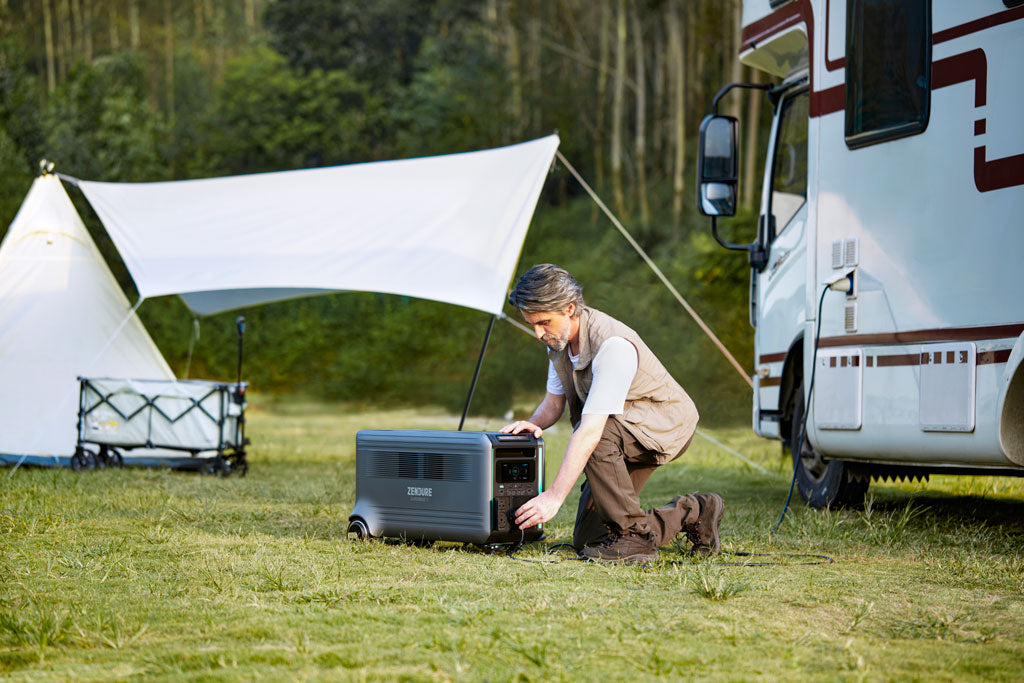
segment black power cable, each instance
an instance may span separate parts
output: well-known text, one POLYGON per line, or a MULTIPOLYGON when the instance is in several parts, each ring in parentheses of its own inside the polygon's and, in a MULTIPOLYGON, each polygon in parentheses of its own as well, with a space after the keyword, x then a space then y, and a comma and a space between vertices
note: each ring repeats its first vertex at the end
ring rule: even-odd
MULTIPOLYGON (((803 444, 806 437, 806 425, 811 406, 811 401, 817 364, 816 359, 820 337, 823 302, 826 294, 840 282, 849 282, 849 286, 852 290, 852 274, 847 274, 843 279, 828 285, 823 289, 819 300, 814 340, 812 354, 812 367, 805 406, 802 417, 797 443, 791 445, 794 455, 794 469, 790 487, 779 519, 771 529, 770 533, 774 534, 778 529, 783 521, 789 506, 795 485, 800 464, 799 460, 803 452, 803 444)), ((841 288, 834 291, 843 291, 841 288)))

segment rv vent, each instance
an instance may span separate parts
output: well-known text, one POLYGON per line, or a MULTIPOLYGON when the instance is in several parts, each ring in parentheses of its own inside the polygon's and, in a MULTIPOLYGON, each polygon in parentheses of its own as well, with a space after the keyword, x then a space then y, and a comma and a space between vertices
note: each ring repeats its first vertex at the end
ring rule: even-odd
POLYGON ((470 457, 464 454, 374 451, 370 475, 377 478, 396 479, 421 479, 428 480, 465 482, 470 480, 470 457))
POLYGON ((859 259, 859 240, 856 238, 849 238, 844 240, 843 251, 843 255, 844 265, 847 267, 857 266, 859 259))
POLYGON ((857 302, 849 303, 845 306, 845 316, 844 314, 845 328, 846 332, 857 332, 857 302))
POLYGON ((843 264, 843 240, 834 240, 832 244, 832 268, 835 269, 841 268, 843 264))

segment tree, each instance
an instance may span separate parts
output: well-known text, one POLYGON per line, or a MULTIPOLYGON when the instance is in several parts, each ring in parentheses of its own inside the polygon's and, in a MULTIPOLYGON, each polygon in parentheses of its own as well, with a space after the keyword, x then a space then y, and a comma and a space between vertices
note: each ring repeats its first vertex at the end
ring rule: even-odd
POLYGON ((43 132, 39 117, 36 79, 27 71, 23 52, 15 42, 4 38, 0 43, 0 240, 6 231, 31 183, 37 162, 43 151, 43 132))
POLYGON ((199 171, 205 174, 228 174, 283 170, 369 160, 371 155, 367 140, 380 109, 379 98, 372 96, 369 88, 341 70, 323 71, 315 68, 302 76, 290 67, 283 57, 268 49, 262 48, 227 62, 225 75, 204 128, 199 171))
POLYGON ((60 85, 47 105, 44 117, 47 136, 45 153, 62 171, 85 178, 115 181, 161 180, 166 177, 165 165, 159 151, 159 142, 163 135, 163 123, 149 108, 144 68, 130 53, 117 56, 102 58, 93 65, 80 62, 72 68, 65 82, 60 85))
POLYGON ((421 0, 413 3, 406 0, 340 0, 325 3, 321 0, 278 0, 267 7, 264 18, 271 45, 293 65, 304 71, 319 70, 344 70, 380 94, 396 86, 408 84, 413 76, 413 62, 425 37, 433 33, 436 0, 421 0))
POLYGON ((396 132, 395 157, 419 156, 497 146, 505 142, 505 134, 511 123, 505 106, 506 76, 502 60, 490 52, 486 33, 481 25, 472 30, 463 32, 457 38, 433 39, 425 43, 417 63, 417 71, 412 81, 397 100, 389 115, 396 132))

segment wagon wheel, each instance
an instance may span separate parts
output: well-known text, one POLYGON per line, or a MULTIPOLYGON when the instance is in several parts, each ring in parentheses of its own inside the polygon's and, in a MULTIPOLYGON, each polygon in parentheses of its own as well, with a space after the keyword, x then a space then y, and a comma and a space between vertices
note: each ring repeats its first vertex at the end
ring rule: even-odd
POLYGON ((110 453, 112 454, 110 458, 110 464, 115 467, 120 468, 124 468, 124 460, 122 455, 118 449, 114 448, 110 448, 110 453))
POLYGON ((230 461, 219 453, 213 460, 213 472, 222 477, 228 477, 231 473, 232 470, 230 461))
POLYGON ((200 474, 204 476, 217 474, 217 469, 216 458, 208 458, 202 460, 199 469, 200 474))
POLYGON ((74 471, 78 472, 95 469, 98 455, 82 447, 78 447, 71 459, 71 467, 74 471))
POLYGON ((233 471, 237 471, 243 478, 247 473, 249 468, 246 457, 244 452, 233 454, 231 461, 231 466, 233 471))
POLYGON ((73 471, 80 472, 87 468, 88 464, 87 456, 83 455, 84 451, 79 447, 71 457, 70 462, 70 466, 73 471))

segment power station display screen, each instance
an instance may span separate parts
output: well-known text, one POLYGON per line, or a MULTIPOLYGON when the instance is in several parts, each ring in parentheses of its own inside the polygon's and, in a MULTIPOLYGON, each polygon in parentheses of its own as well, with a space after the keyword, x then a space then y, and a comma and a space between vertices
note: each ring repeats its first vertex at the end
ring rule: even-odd
POLYGON ((535 461, 500 461, 498 481, 504 483, 532 482, 535 477, 535 461))

